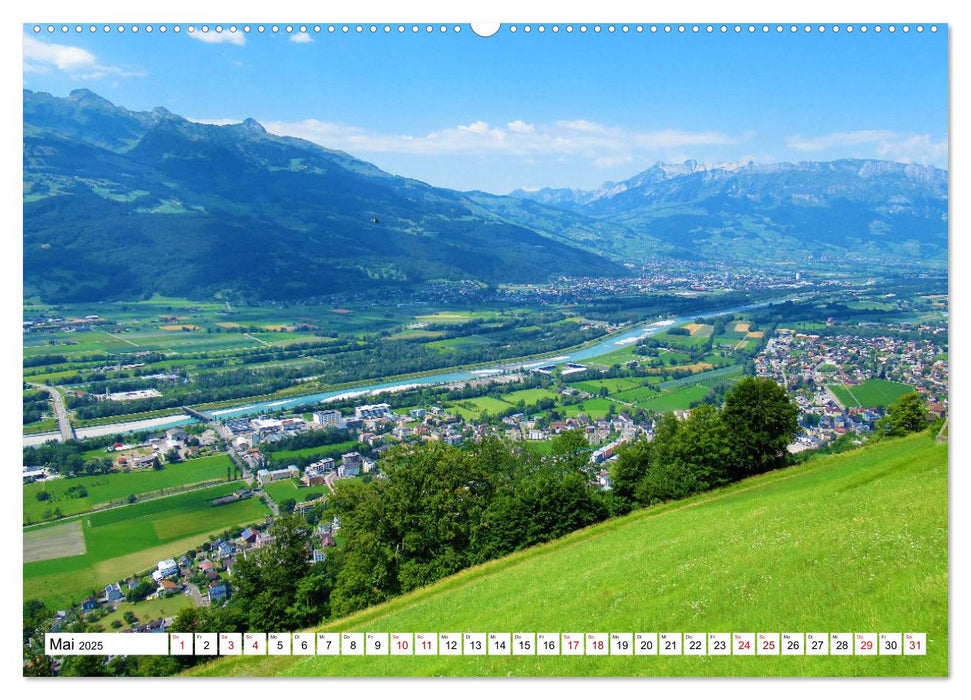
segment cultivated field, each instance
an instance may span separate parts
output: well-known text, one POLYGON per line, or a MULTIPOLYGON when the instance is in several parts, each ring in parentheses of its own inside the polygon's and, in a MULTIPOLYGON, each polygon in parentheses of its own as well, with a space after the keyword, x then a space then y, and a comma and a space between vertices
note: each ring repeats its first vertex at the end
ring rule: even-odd
POLYGON ((299 502, 315 499, 330 492, 326 486, 304 487, 292 479, 287 479, 263 485, 263 490, 278 504, 283 501, 289 499, 293 499, 299 502))
POLYGON ((841 404, 847 408, 860 407, 884 407, 892 403, 902 395, 914 391, 913 387, 908 385, 879 379, 869 379, 858 385, 850 386, 840 384, 827 386, 841 404))
MULTIPOLYGON (((38 522, 44 519, 44 512, 58 508, 65 517, 112 504, 127 504, 129 495, 139 497, 169 493, 197 484, 226 481, 227 469, 233 467, 230 458, 225 455, 217 455, 164 466, 163 470, 143 469, 129 473, 115 472, 101 475, 58 479, 30 484, 23 487, 23 510, 25 521, 38 522), (87 496, 80 498, 67 495, 68 489, 82 486, 87 492, 87 496), (37 495, 45 492, 51 496, 48 500, 38 500, 37 495)), ((103 451, 93 456, 107 456, 103 451)))
POLYGON ((81 555, 85 554, 85 544, 80 520, 69 522, 42 529, 23 532, 23 559, 24 563, 81 555))
MULTIPOLYGON (((120 578, 153 567, 160 559, 178 554, 204 541, 209 534, 217 534, 228 528, 260 521, 269 513, 268 508, 254 498, 219 506, 212 506, 212 499, 233 493, 242 486, 240 481, 86 515, 79 518, 86 549, 85 554, 25 563, 23 569, 25 598, 39 598, 53 605, 62 605, 79 600, 92 591, 120 578)), ((59 528, 64 525, 54 524, 25 530, 25 537, 37 537, 46 529, 59 528)))

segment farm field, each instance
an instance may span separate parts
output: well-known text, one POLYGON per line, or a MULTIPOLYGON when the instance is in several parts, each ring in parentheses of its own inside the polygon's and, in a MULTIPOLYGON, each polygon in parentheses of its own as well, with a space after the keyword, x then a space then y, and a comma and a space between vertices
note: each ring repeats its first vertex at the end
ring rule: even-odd
POLYGON ((564 407, 563 412, 568 417, 574 417, 580 413, 584 413, 591 418, 596 419, 605 417, 612 405, 615 413, 619 414, 624 407, 605 398, 591 398, 581 403, 569 405, 564 407))
MULTIPOLYGON (((84 554, 25 563, 23 569, 25 598, 40 598, 53 607, 79 600, 92 591, 120 578, 153 567, 160 559, 178 554, 206 540, 207 536, 232 527, 260 521, 269 513, 269 509, 255 498, 218 506, 211 505, 212 499, 233 493, 241 487, 240 481, 86 515, 80 518, 86 550, 84 554)), ((36 539, 45 537, 44 529, 62 526, 58 523, 24 530, 24 549, 35 547, 36 539)))
POLYGON ((267 453, 268 457, 272 458, 275 463, 286 465, 288 460, 312 456, 319 456, 320 459, 331 457, 337 459, 341 454, 352 451, 360 444, 355 440, 346 441, 323 446, 303 448, 295 450, 287 450, 267 453))
POLYGON ((644 380, 640 378, 625 378, 612 378, 597 380, 593 380, 571 383, 569 384, 572 388, 592 394, 598 394, 601 389, 605 388, 611 393, 620 392, 639 387, 644 380))
MULTIPOLYGON (((59 508, 64 517, 84 512, 113 503, 126 503, 129 495, 139 496, 177 489, 193 484, 226 480, 227 468, 233 467, 230 458, 224 454, 167 465, 161 470, 145 469, 129 473, 113 472, 102 475, 54 479, 45 482, 29 484, 23 487, 23 511, 25 519, 29 518, 31 522, 41 521, 45 510, 59 508), (79 486, 84 487, 88 495, 82 498, 72 497, 66 493, 68 489, 79 486), (38 500, 37 495, 43 492, 50 494, 50 498, 45 501, 38 500)), ((96 456, 105 456, 102 451, 96 456)))
POLYGON ((325 486, 304 487, 293 479, 287 479, 263 485, 263 490, 278 504, 283 501, 289 499, 293 499, 300 502, 314 499, 329 493, 329 489, 325 486))
POLYGON ((555 399, 559 396, 556 392, 549 389, 541 388, 531 388, 514 391, 507 394, 503 395, 503 400, 511 404, 516 405, 521 399, 526 405, 533 404, 542 399, 555 399))
POLYGON ((625 631, 924 631, 930 641, 927 656, 509 656, 290 656, 224 657, 190 671, 202 676, 785 676, 946 676, 948 672, 948 570, 947 447, 920 433, 765 474, 707 494, 635 512, 460 573, 428 587, 323 626, 319 630, 360 632, 625 631))
POLYGON ((638 405, 646 410, 663 413, 675 410, 689 409, 691 403, 702 399, 709 393, 709 387, 698 384, 671 391, 661 395, 644 399, 638 402, 638 405))
POLYGON ((448 405, 447 410, 456 412, 464 418, 468 420, 477 418, 483 413, 490 413, 495 414, 504 412, 514 407, 513 405, 492 397, 484 396, 464 400, 448 405))
POLYGON ((904 394, 914 391, 913 387, 908 385, 879 379, 869 379, 856 386, 848 386, 840 384, 827 385, 843 406, 847 408, 860 407, 884 407, 891 403, 904 394))

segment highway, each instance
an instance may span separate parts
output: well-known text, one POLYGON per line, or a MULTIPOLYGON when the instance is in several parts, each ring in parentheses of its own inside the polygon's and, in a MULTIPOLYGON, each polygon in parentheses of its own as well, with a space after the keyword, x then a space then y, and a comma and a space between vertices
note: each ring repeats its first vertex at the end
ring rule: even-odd
POLYGON ((64 403, 63 397, 57 389, 42 384, 30 383, 28 381, 29 386, 45 391, 50 394, 56 414, 60 433, 62 441, 70 440, 75 438, 75 433, 73 427, 70 422, 70 418, 64 403))

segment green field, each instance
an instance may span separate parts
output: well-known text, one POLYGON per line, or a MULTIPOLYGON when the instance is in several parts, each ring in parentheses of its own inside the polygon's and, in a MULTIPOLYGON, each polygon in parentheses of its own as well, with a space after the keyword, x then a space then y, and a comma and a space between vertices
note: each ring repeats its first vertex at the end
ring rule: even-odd
POLYGON ((459 414, 463 418, 467 420, 476 420, 482 413, 493 414, 503 413, 515 407, 513 405, 492 397, 485 396, 462 400, 446 407, 448 411, 459 414))
POLYGON ((593 380, 571 383, 570 386, 578 390, 586 392, 594 395, 598 394, 601 388, 605 388, 611 393, 621 392, 641 386, 642 379, 636 378, 625 378, 612 378, 597 380, 593 380))
POLYGON ((325 486, 305 487, 301 485, 295 479, 286 479, 279 481, 270 483, 263 485, 263 489, 278 505, 282 500, 293 499, 299 502, 310 500, 329 493, 329 489, 325 486))
POLYGON ((532 388, 519 390, 503 395, 503 400, 515 406, 521 400, 527 405, 533 404, 542 399, 556 399, 560 396, 556 392, 545 388, 532 388))
MULTIPOLYGON (((191 460, 180 464, 166 465, 164 469, 157 471, 150 468, 129 473, 113 472, 108 474, 67 479, 53 479, 43 483, 30 484, 23 487, 23 514, 34 522, 40 521, 44 511, 59 508, 63 516, 69 516, 112 504, 126 503, 129 495, 140 496, 168 492, 194 484, 217 481, 225 481, 228 467, 233 466, 230 458, 224 454, 191 460), (70 497, 65 493, 70 487, 83 486, 89 494, 83 498, 70 497), (48 492, 52 497, 45 501, 37 500, 37 493, 48 492)), ((97 456, 104 456, 103 450, 97 456)))
POLYGON ((617 415, 625 406, 616 404, 605 398, 591 398, 579 404, 568 405, 564 407, 563 411, 567 417, 574 417, 581 413, 586 414, 589 418, 598 419, 605 417, 611 405, 613 405, 617 415))
POLYGON ((879 379, 869 379, 856 386, 836 385, 827 385, 828 389, 833 392, 839 402, 846 408, 863 407, 884 407, 892 403, 902 395, 914 391, 913 387, 908 385, 879 379))
POLYGON ((714 369, 694 374, 690 376, 669 380, 658 384, 661 390, 679 388, 699 384, 704 384, 710 386, 725 381, 733 380, 743 373, 744 369, 741 365, 731 365, 714 369))
POLYGON ((181 594, 173 596, 141 601, 135 604, 124 602, 117 604, 117 609, 96 622, 107 632, 114 631, 110 624, 116 619, 123 623, 122 629, 129 628, 128 624, 124 622, 124 614, 129 611, 133 613, 141 624, 161 618, 173 618, 181 609, 194 606, 192 598, 186 595, 181 594))
POLYGON ((646 410, 663 413, 675 410, 682 410, 690 408, 690 404, 705 397, 709 391, 709 387, 699 384, 673 390, 664 394, 639 401, 638 405, 646 410))
POLYGON ((358 440, 350 440, 323 446, 303 448, 295 450, 291 450, 272 452, 266 452, 267 456, 273 459, 275 463, 285 465, 287 461, 297 458, 312 456, 318 456, 322 459, 328 457, 337 458, 344 453, 352 451, 359 445, 358 440))
POLYGON ((323 630, 423 632, 597 632, 926 631, 929 649, 926 656, 539 656, 305 656, 225 657, 194 669, 194 674, 214 676, 859 676, 945 676, 948 672, 948 514, 947 447, 920 433, 752 478, 718 491, 637 512, 469 570, 384 604, 326 625, 323 630))
MULTIPOLYGON (((214 498, 232 493, 242 486, 242 482, 235 482, 82 516, 81 520, 86 553, 79 555, 26 563, 23 567, 24 598, 41 598, 53 606, 78 601, 90 592, 111 582, 152 567, 161 559, 179 554, 204 541, 209 534, 216 534, 230 527, 261 521, 270 511, 256 498, 218 506, 210 505, 214 498)), ((34 532, 41 533, 47 527, 58 527, 58 524, 24 530, 25 549, 34 532)))

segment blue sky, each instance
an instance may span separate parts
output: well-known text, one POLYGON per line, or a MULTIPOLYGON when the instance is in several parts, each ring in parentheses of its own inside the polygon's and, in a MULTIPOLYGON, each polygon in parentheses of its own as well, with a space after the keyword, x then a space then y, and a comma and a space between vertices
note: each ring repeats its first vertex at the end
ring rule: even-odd
POLYGON ((159 104, 190 119, 220 123, 254 117, 272 132, 298 136, 351 153, 389 171, 446 187, 506 192, 518 187, 595 187, 607 180, 623 180, 659 160, 676 161, 692 158, 703 162, 825 160, 846 157, 868 157, 947 166, 947 30, 918 33, 805 32, 733 33, 652 32, 563 31, 508 32, 508 25, 490 38, 476 37, 465 24, 460 32, 404 32, 328 32, 300 34, 185 33, 75 32, 72 24, 68 33, 24 30, 24 87, 60 95, 83 86, 130 110, 148 110, 159 104))

